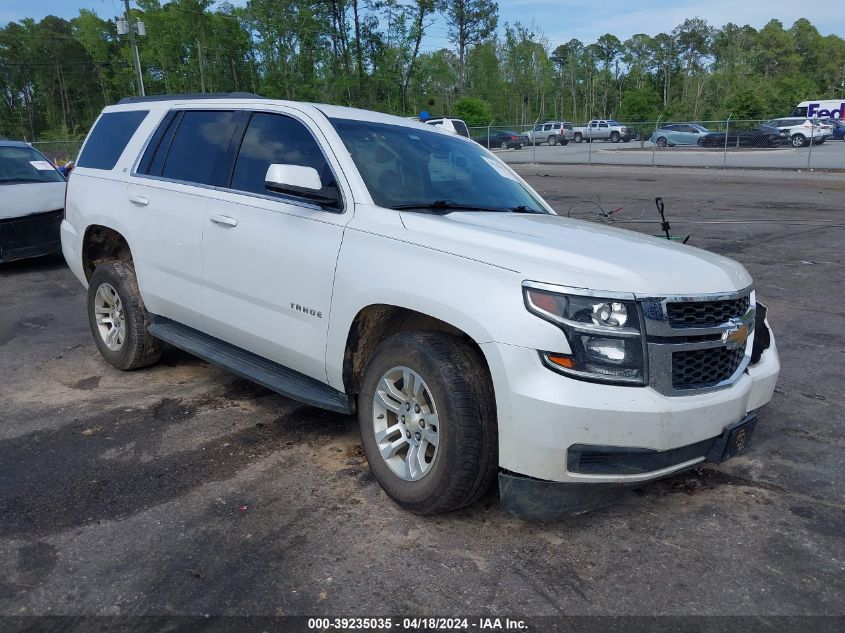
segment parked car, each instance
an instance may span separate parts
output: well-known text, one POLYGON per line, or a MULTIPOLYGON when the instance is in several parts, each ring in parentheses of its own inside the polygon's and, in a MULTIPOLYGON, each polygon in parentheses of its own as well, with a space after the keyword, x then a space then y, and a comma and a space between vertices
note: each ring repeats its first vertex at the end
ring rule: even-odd
POLYGON ((26 143, 16 141, 0 140, 0 239, 0 263, 59 252, 61 248, 59 228, 63 215, 66 180, 45 156, 26 143))
MULTIPOLYGON (((788 133, 767 125, 761 124, 752 129, 736 130, 730 130, 727 136, 727 147, 746 147, 769 148, 778 147, 790 141, 788 133)), ((697 145, 704 147, 717 148, 726 146, 726 132, 712 132, 701 137, 697 145)))
POLYGON ((558 215, 518 174, 491 152, 466 139, 385 114, 338 107, 238 96, 224 98, 131 98, 105 108, 88 135, 68 186, 62 243, 67 265, 87 290, 87 314, 94 342, 108 364, 125 371, 155 364, 166 342, 292 398, 345 415, 357 414, 365 454, 373 474, 388 495, 406 509, 426 515, 472 504, 498 478, 502 508, 526 518, 548 518, 600 506, 627 488, 710 461, 719 463, 748 449, 761 407, 771 399, 779 372, 778 353, 750 275, 739 263, 706 251, 626 230, 583 222, 558 215))
POLYGON ((695 124, 664 124, 654 131, 649 140, 653 143, 660 147, 683 145, 697 145, 702 136, 710 133, 710 131, 702 126, 695 124))
POLYGON ((632 137, 627 127, 616 121, 611 119, 609 120, 592 120, 585 126, 573 128, 573 140, 577 143, 584 141, 589 142, 597 140, 608 140, 612 142, 617 143, 621 141, 626 142, 630 141, 632 137))
POLYGON ((534 145, 547 143, 551 146, 558 145, 567 145, 572 138, 572 133, 573 127, 572 123, 559 121, 548 121, 543 123, 535 125, 534 128, 526 133, 529 143, 534 145))
POLYGON ((423 122, 429 125, 440 127, 455 134, 468 138, 470 137, 467 125, 463 120, 455 118, 438 117, 425 119, 423 122))
POLYGON ((833 129, 830 125, 817 119, 810 119, 803 117, 791 117, 793 118, 772 119, 763 124, 775 128, 787 134, 793 147, 803 147, 811 143, 820 144, 824 143, 826 139, 833 136, 833 129))
POLYGON ((473 140, 485 147, 504 149, 522 149, 525 145, 529 144, 529 140, 527 136, 510 130, 491 130, 488 137, 487 134, 474 138, 473 140))
POLYGON ((831 140, 845 140, 845 121, 838 119, 825 119, 824 122, 831 126, 832 130, 832 135, 831 140))

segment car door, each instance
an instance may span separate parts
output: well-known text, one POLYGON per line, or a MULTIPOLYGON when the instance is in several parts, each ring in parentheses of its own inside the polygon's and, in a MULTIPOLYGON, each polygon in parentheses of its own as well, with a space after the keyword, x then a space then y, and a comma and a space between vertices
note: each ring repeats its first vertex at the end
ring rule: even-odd
POLYGON ((151 139, 136 170, 129 179, 128 198, 134 221, 133 237, 137 260, 143 261, 143 268, 139 268, 139 281, 148 311, 196 328, 202 327, 201 286, 201 250, 203 230, 207 217, 208 197, 235 128, 236 112, 232 109, 173 110, 167 114, 151 139))
POLYGON ((206 210, 202 251, 203 286, 202 291, 204 330, 213 336, 319 380, 325 381, 325 349, 335 267, 345 227, 352 215, 353 204, 349 188, 317 125, 294 109, 249 112, 242 138, 234 140, 229 152, 233 159, 228 181, 216 193, 206 210), (274 193, 265 187, 265 175, 270 164, 298 165, 316 169, 324 186, 336 186, 342 201, 340 208, 323 207, 303 197, 274 193))

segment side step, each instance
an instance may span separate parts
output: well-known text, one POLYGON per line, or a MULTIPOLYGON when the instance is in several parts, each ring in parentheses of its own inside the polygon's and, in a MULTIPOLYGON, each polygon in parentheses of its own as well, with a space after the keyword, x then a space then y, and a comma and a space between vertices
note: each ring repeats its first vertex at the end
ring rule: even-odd
POLYGON ((148 329, 151 335, 174 346, 209 362, 219 365, 240 376, 250 380, 289 398, 314 406, 341 413, 350 414, 354 412, 354 404, 349 396, 319 381, 269 360, 244 350, 191 328, 163 317, 150 315, 152 322, 148 329))

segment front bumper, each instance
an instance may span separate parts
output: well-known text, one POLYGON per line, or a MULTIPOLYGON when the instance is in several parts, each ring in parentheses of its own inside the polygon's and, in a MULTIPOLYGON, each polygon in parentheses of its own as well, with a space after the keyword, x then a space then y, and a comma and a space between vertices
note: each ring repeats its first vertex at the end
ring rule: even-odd
POLYGON ((620 486, 630 486, 678 472, 705 461, 708 450, 696 455, 677 450, 694 445, 703 445, 722 436, 726 428, 744 419, 771 399, 780 369, 775 341, 769 330, 769 345, 732 386, 712 392, 682 396, 665 396, 649 387, 616 386, 573 380, 543 367, 536 350, 496 343, 482 344, 494 382, 499 426, 499 463, 505 472, 499 480, 503 498, 537 480, 550 484, 565 484, 572 498, 601 496, 603 488, 616 495, 620 486), (570 463, 574 454, 570 449, 578 446, 641 450, 653 452, 676 451, 677 460, 658 462, 655 469, 593 472, 570 463))
POLYGON ((61 250, 60 234, 59 229, 63 216, 62 209, 53 211, 25 216, 0 220, 0 263, 57 253, 61 250))

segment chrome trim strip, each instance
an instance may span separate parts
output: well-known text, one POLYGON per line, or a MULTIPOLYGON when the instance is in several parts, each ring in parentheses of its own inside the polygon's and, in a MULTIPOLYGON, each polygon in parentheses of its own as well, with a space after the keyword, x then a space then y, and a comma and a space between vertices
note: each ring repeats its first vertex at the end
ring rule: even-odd
POLYGON ((597 291, 586 288, 565 286, 561 285, 551 284, 527 280, 522 283, 523 287, 527 287, 562 294, 567 294, 580 296, 610 299, 619 299, 633 301, 637 299, 636 295, 632 293, 613 291, 597 291))

